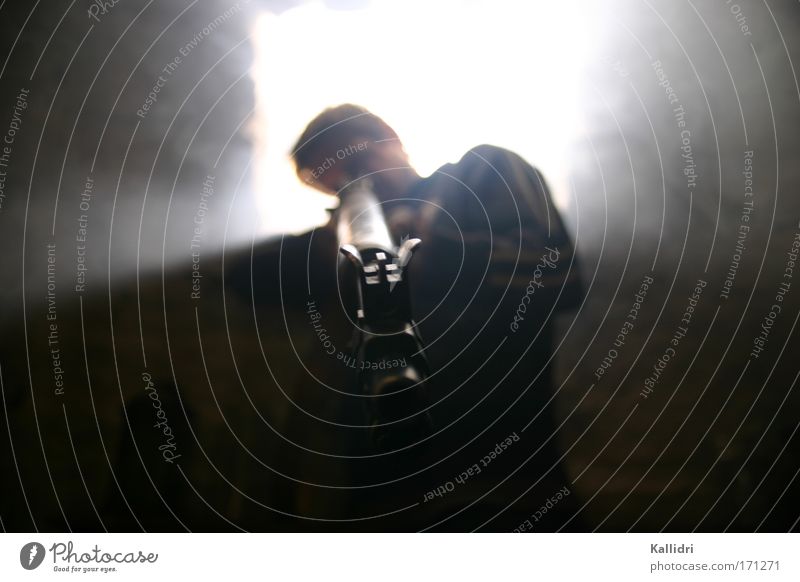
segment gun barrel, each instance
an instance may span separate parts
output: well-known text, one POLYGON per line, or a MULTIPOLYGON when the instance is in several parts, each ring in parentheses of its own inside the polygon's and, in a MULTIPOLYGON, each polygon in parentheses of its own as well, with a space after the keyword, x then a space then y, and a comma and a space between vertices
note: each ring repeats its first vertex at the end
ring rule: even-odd
POLYGON ((337 231, 340 246, 349 245, 354 247, 360 252, 370 249, 377 249, 394 253, 396 248, 389 231, 381 205, 377 197, 372 190, 371 184, 368 179, 362 178, 346 188, 341 194, 341 203, 338 211, 339 215, 337 231))

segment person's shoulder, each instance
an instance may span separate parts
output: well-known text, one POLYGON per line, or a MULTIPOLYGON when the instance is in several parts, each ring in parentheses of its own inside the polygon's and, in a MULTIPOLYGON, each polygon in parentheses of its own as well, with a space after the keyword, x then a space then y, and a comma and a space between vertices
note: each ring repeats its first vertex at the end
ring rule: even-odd
POLYGON ((513 151, 494 145, 483 143, 470 148, 455 162, 449 162, 440 166, 428 177, 434 179, 438 176, 459 176, 466 172, 473 172, 481 168, 491 170, 494 166, 520 162, 525 163, 524 159, 513 151))
POLYGON ((537 169, 527 162, 518 154, 508 149, 487 143, 483 143, 475 146, 466 151, 457 162, 444 164, 420 183, 419 191, 435 192, 442 196, 447 195, 453 196, 461 194, 464 188, 476 191, 491 191, 499 187, 509 188, 522 183, 541 182, 542 178, 537 169))
POLYGON ((506 182, 522 180, 542 180, 538 170, 517 153, 508 149, 490 144, 484 143, 475 146, 466 151, 457 163, 444 165, 439 171, 470 185, 481 184, 502 180, 506 182))
POLYGON ((457 175, 465 173, 469 175, 498 175, 503 176, 520 172, 538 172, 533 166, 517 153, 508 149, 495 145, 484 143, 475 146, 466 151, 457 163, 452 165, 452 171, 457 175))
POLYGON ((520 155, 508 149, 492 144, 483 143, 470 148, 460 159, 459 163, 481 160, 488 163, 511 161, 524 161, 520 155))

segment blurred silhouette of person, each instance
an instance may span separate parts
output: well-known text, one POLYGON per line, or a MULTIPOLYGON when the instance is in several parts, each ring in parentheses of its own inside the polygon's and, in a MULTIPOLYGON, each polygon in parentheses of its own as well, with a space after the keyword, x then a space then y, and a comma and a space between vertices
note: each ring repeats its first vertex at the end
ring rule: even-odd
MULTIPOLYGON (((422 502, 417 509, 385 523, 395 529, 513 530, 526 520, 537 530, 579 529, 574 495, 560 495, 556 505, 550 499, 571 486, 558 451, 551 369, 553 362, 553 318, 560 311, 577 307, 583 295, 572 243, 541 174, 517 154, 495 146, 480 145, 469 150, 457 163, 447 163, 428 177, 421 177, 412 167, 398 135, 387 123, 361 106, 346 104, 324 110, 308 124, 291 153, 300 181, 334 196, 352 179, 369 175, 395 241, 416 236, 423 242, 410 267, 412 303, 432 369, 429 387, 435 433, 425 445, 365 464, 355 463, 355 481, 397 481, 396 485, 359 490, 359 505, 378 511, 398 505, 398 499, 422 502)), ((254 299, 301 309, 309 294, 325 304, 325 313, 341 312, 336 284, 337 248, 334 211, 330 223, 311 232, 267 245, 254 254, 252 269, 254 299)), ((329 329, 336 329, 332 317, 328 317, 329 329)), ((338 333, 346 334, 346 320, 338 333)))

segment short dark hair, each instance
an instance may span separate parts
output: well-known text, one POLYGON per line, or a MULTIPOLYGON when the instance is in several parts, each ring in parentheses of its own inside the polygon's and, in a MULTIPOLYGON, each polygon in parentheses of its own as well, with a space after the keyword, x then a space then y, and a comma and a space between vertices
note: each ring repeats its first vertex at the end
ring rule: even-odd
POLYGON ((396 132, 382 119, 361 106, 348 103, 326 109, 316 116, 306 127, 294 146, 291 155, 298 173, 306 169, 316 168, 320 162, 337 150, 353 143, 357 139, 368 139, 376 141, 387 139, 398 139, 396 132))

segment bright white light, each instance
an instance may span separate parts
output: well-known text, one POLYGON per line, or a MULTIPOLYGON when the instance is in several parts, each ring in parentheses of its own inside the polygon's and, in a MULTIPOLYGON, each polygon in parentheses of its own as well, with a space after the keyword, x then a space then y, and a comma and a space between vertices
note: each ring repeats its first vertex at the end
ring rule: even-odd
POLYGON ((254 175, 264 234, 302 230, 323 222, 330 199, 301 184, 295 177, 287 154, 307 122, 325 107, 349 101, 366 106, 396 129, 416 169, 425 176, 444 163, 458 160, 471 146, 489 142, 516 151, 543 171, 553 185, 557 200, 563 206, 566 197, 561 181, 561 155, 568 140, 578 132, 576 111, 577 77, 588 34, 580 10, 571 2, 536 1, 518 2, 453 0, 441 2, 374 2, 362 9, 349 11, 331 10, 320 4, 309 4, 277 15, 265 13, 254 24, 258 156, 254 175))

